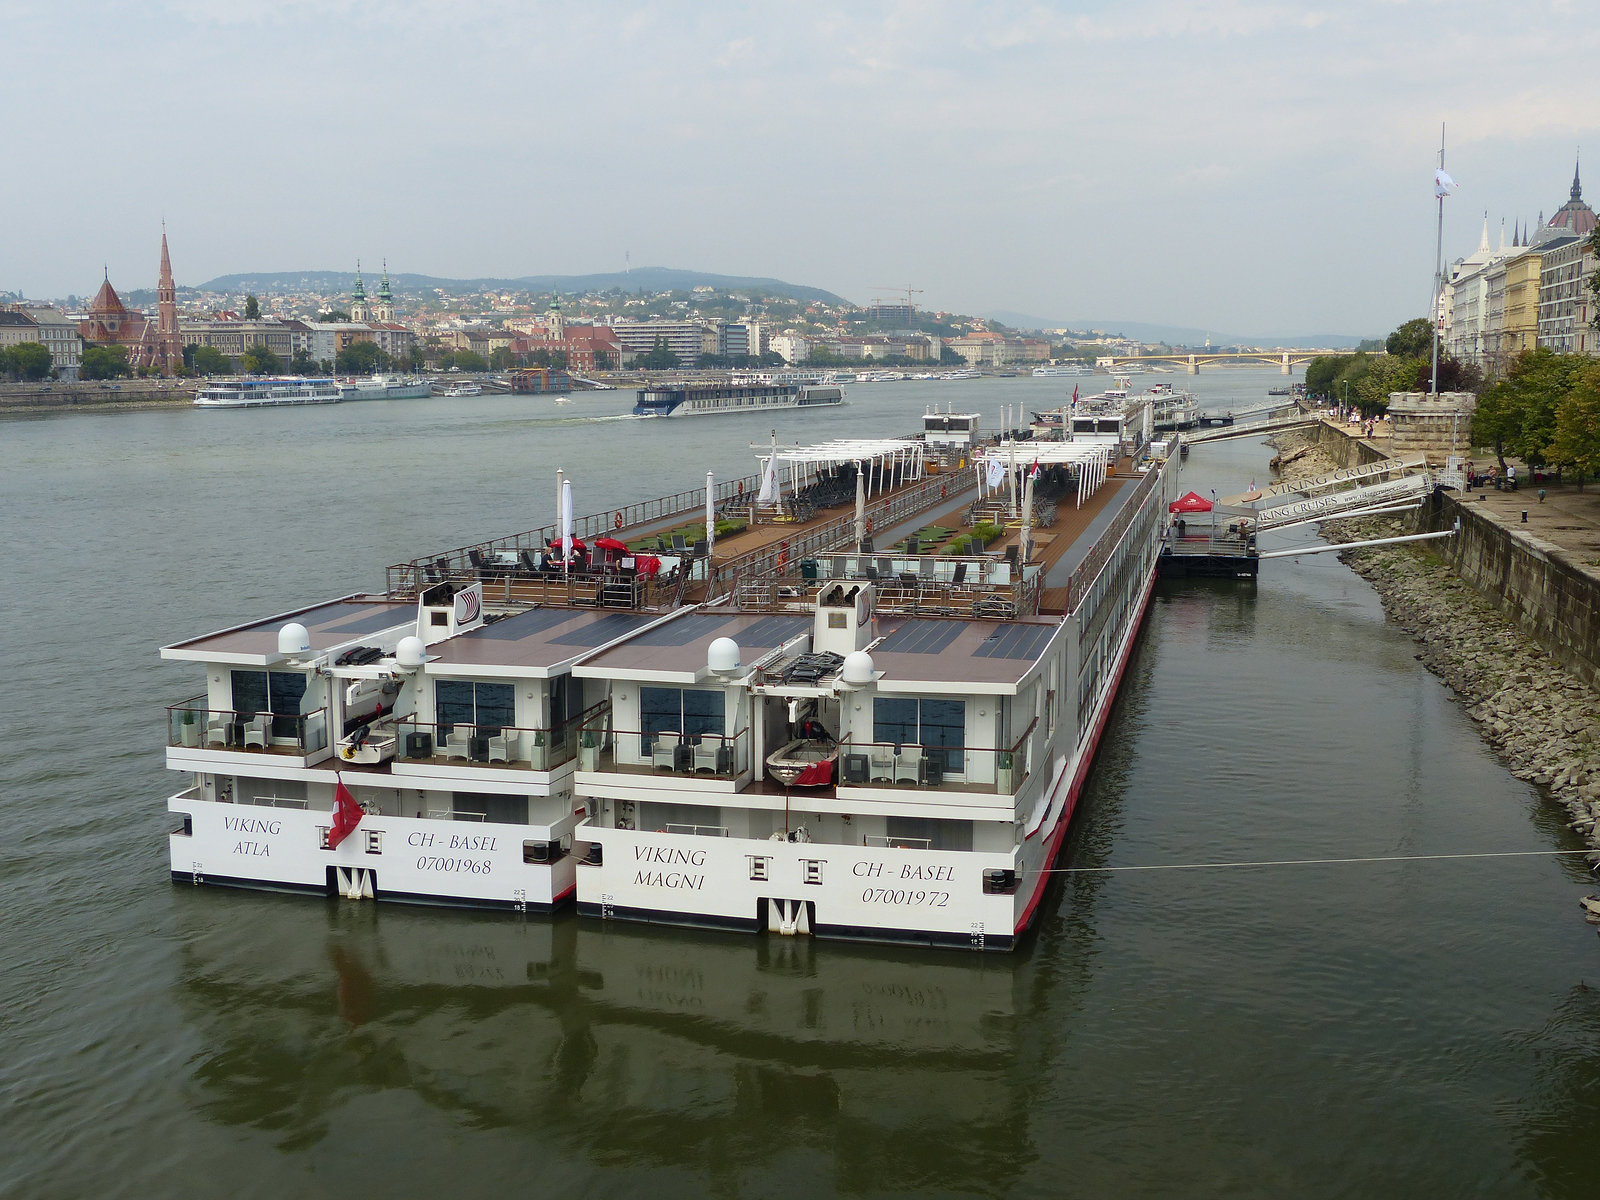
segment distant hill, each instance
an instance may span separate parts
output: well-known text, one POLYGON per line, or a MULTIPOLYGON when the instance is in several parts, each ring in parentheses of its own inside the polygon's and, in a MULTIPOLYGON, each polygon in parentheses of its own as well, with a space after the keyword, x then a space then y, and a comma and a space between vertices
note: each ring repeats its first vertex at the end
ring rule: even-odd
MULTIPOLYGON (((544 275, 513 278, 457 279, 405 273, 390 274, 391 286, 400 291, 431 291, 439 289, 456 294, 494 290, 558 291, 575 295, 612 290, 655 292, 710 287, 725 291, 749 291, 798 300, 837 304, 848 303, 833 293, 776 279, 730 276, 661 267, 643 267, 631 271, 580 275, 544 275)), ((347 293, 354 287, 355 272, 309 271, 251 272, 222 275, 197 286, 199 290, 230 293, 253 292, 261 295, 304 290, 321 294, 347 293)), ((363 272, 364 281, 370 290, 380 276, 380 272, 363 272)))
POLYGON ((1066 328, 1078 331, 1096 329, 1142 341, 1194 346, 1204 345, 1208 338, 1213 346, 1232 345, 1255 345, 1287 348, 1354 348, 1366 337, 1383 335, 1318 334, 1236 334, 1223 331, 1161 325, 1143 322, 1085 318, 1069 320, 1048 319, 1028 314, 1002 310, 983 314, 987 318, 1020 329, 1066 328))

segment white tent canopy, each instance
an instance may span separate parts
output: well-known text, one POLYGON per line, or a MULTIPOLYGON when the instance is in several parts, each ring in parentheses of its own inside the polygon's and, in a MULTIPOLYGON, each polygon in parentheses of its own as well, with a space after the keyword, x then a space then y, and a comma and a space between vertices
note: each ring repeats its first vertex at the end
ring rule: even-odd
MULTIPOLYGON (((810 446, 778 447, 774 454, 780 468, 787 466, 792 494, 799 491, 806 475, 823 468, 836 468, 845 464, 855 464, 865 477, 869 495, 882 490, 892 468, 899 467, 902 479, 918 479, 923 477, 925 445, 922 441, 909 439, 843 439, 810 446)), ((770 454, 760 457, 764 474, 770 454)))
POLYGON ((989 462, 994 461, 1000 463, 1009 477, 1014 469, 1026 473, 1031 472, 1036 462, 1040 468, 1066 467, 1072 471, 1078 483, 1076 500, 1078 507, 1102 485, 1109 472, 1111 446, 1106 443, 1074 441, 1033 441, 1015 442, 1008 440, 985 448, 974 464, 981 494, 987 494, 986 478, 989 462))

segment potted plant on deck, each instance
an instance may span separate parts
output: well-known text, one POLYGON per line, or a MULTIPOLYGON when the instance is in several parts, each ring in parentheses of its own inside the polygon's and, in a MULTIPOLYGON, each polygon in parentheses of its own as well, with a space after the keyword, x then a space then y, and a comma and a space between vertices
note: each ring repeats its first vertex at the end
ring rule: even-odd
POLYGON ((997 794, 1010 794, 1014 791, 1013 778, 1013 750, 1003 750, 998 753, 997 760, 997 794))
POLYGON ((593 729, 586 727, 582 733, 579 751, 579 770, 586 771, 597 771, 599 764, 599 748, 593 729))
POLYGON ((184 709, 181 716, 180 735, 181 743, 184 747, 193 748, 198 747, 199 741, 199 736, 195 713, 193 709, 184 709))

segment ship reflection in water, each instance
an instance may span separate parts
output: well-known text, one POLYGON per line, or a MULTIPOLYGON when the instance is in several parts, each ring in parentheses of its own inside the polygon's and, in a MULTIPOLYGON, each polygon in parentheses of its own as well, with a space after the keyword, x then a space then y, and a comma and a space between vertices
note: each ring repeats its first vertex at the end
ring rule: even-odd
POLYGON ((216 896, 193 904, 179 990, 205 1050, 196 1060, 194 1105, 210 1120, 268 1133, 279 1150, 338 1152, 333 1135, 347 1109, 358 1106, 363 1126, 384 1105, 418 1137, 464 1125, 511 1132, 528 1152, 561 1163, 743 1179, 752 1185, 801 1159, 825 1161, 837 1185, 847 1190, 1003 1192, 1036 1157, 1028 1117, 1030 1080, 1043 1070, 1045 1038, 1017 1036, 1033 977, 1032 954, 995 959, 775 938, 726 938, 643 927, 359 906, 284 904, 276 943, 262 944, 263 924, 253 920, 249 937, 214 921, 216 896))

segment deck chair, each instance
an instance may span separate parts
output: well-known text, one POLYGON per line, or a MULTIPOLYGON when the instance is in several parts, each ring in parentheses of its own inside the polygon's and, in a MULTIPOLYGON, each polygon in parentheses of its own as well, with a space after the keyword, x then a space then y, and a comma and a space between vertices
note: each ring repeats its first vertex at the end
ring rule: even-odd
POLYGON ((466 725, 459 725, 452 727, 444 736, 444 752, 447 759, 459 758, 465 760, 470 760, 470 749, 471 727, 466 725))
POLYGON ((519 749, 519 738, 517 734, 503 729, 497 734, 488 738, 487 761, 509 763, 515 760, 519 749))
POLYGON ((680 556, 688 554, 689 549, 682 534, 673 534, 671 538, 672 551, 680 556))
POLYGON ((895 756, 892 746, 873 746, 869 753, 869 766, 871 782, 882 783, 894 782, 895 756))
POLYGON ((922 779, 923 749, 920 745, 909 744, 902 747, 895 757, 894 764, 894 783, 920 784, 922 779))
POLYGON ((969 563, 962 561, 955 565, 952 582, 956 584, 960 584, 964 582, 967 572, 969 563))
POLYGON ((721 739, 710 735, 701 735, 696 741, 693 750, 694 770, 698 773, 717 773, 718 750, 721 744, 721 739))
POLYGON ((269 747, 272 715, 260 712, 245 722, 243 745, 248 748, 253 745, 265 749, 269 747))
POLYGON ((216 718, 208 721, 206 733, 206 745, 224 746, 228 744, 229 727, 232 722, 226 718, 216 718))

